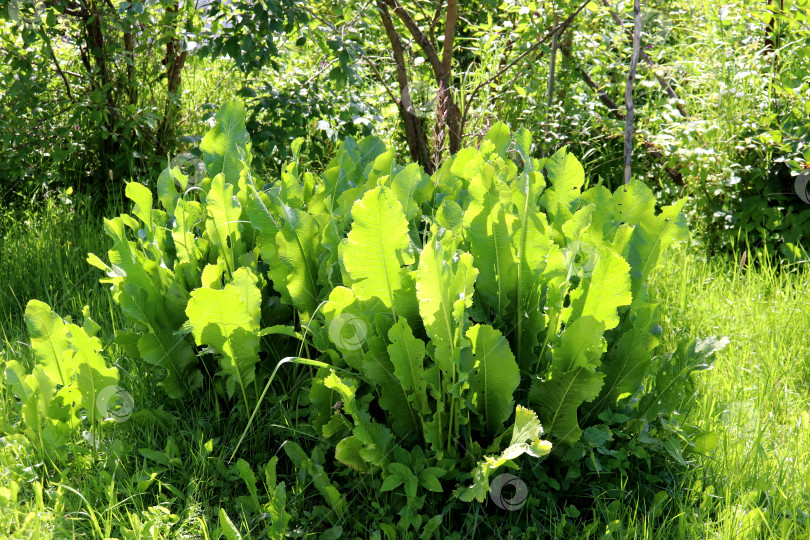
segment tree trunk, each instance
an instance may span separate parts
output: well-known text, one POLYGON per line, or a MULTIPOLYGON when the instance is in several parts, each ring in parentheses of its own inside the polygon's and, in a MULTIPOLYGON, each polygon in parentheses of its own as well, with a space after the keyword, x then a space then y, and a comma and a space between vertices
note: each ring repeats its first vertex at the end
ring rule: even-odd
MULTIPOLYGON (((179 92, 182 80, 182 72, 187 56, 187 50, 181 50, 183 46, 182 41, 173 36, 167 41, 165 60, 167 84, 167 99, 163 118, 158 133, 158 143, 161 153, 165 154, 174 146, 176 135, 176 127, 180 112, 180 101, 179 92)), ((173 14, 172 24, 175 23, 180 3, 176 3, 171 7, 167 8, 168 13, 173 14)))
POLYGON ((403 121, 406 136, 406 140, 412 159, 426 170, 429 175, 433 172, 427 143, 427 139, 422 127, 421 119, 405 106, 406 103, 412 103, 410 92, 408 74, 404 54, 404 46, 393 24, 387 6, 383 0, 376 0, 384 29, 391 45, 396 68, 398 85, 400 93, 400 98, 397 103, 400 115, 403 121))
POLYGON ((425 54, 434 74, 437 84, 442 83, 447 91, 446 100, 446 119, 449 142, 449 150, 452 155, 460 150, 462 136, 459 119, 459 109, 454 100, 452 89, 452 52, 456 26, 458 18, 458 0, 448 0, 445 24, 445 40, 442 58, 438 55, 437 49, 411 16, 397 0, 385 0, 386 3, 402 22, 415 41, 425 54))
POLYGON ((632 96, 634 81, 638 62, 640 47, 640 35, 641 23, 640 4, 639 0, 634 0, 634 7, 633 11, 634 17, 633 48, 630 68, 627 81, 625 95, 625 101, 627 112, 624 139, 624 182, 629 183, 632 173, 632 150, 634 107, 632 96))

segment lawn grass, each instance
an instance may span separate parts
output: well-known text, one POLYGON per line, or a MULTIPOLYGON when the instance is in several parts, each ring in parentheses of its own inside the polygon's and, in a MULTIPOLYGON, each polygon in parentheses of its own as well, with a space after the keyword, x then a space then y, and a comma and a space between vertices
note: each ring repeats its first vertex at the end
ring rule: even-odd
POLYGON ((719 353, 713 369, 702 374, 701 397, 686 422, 717 434, 717 446, 706 453, 684 481, 684 489, 701 503, 698 509, 688 510, 687 498, 677 503, 699 527, 694 533, 710 538, 807 537, 810 505, 810 386, 810 304, 808 297, 810 271, 807 263, 779 268, 773 260, 747 258, 741 266, 737 254, 707 260, 680 252, 665 266, 655 282, 655 293, 669 319, 664 347, 671 347, 678 335, 727 335, 731 344, 719 353))
MULTIPOLYGON (((664 334, 662 351, 671 351, 684 336, 727 336, 731 344, 718 353, 713 369, 697 374, 701 395, 682 422, 708 432, 702 453, 691 453, 689 470, 678 476, 673 491, 654 508, 645 508, 634 498, 635 486, 627 486, 622 496, 604 495, 578 516, 559 507, 509 516, 515 531, 525 530, 525 538, 570 536, 572 521, 583 538, 806 538, 810 532, 810 369, 810 306, 807 299, 810 271, 807 264, 779 267, 775 261, 749 258, 741 267, 737 254, 705 259, 696 247, 682 247, 670 255, 652 283, 652 297, 662 305, 664 334)), ((0 536, 11 538, 55 537, 60 538, 218 538, 220 506, 243 531, 262 529, 237 511, 236 499, 250 492, 225 464, 242 430, 210 391, 192 405, 173 406, 158 390, 150 373, 127 361, 111 345, 106 351, 123 372, 122 382, 135 399, 136 412, 128 422, 104 428, 96 462, 89 441, 76 433, 73 461, 62 469, 46 471, 17 429, 18 410, 5 388, 0 388, 0 500, 0 536)), ((85 262, 86 253, 104 254, 108 245, 91 198, 73 195, 70 205, 58 194, 25 209, 6 210, 0 220, 0 285, 1 363, 14 359, 31 366, 22 312, 31 297, 49 302, 62 316, 80 317, 85 304, 102 328, 102 336, 108 344, 117 324, 117 313, 106 289, 96 281, 102 276, 85 262)), ((313 511, 323 501, 309 480, 299 481, 281 446, 284 440, 298 438, 297 404, 288 402, 293 389, 304 384, 307 372, 290 370, 273 389, 240 451, 254 467, 262 496, 261 466, 275 456, 279 457, 279 478, 288 485, 287 510, 294 514, 313 511)), ((480 505, 471 505, 464 521, 470 537, 510 538, 509 530, 492 530, 480 505)), ((374 514, 375 492, 359 481, 348 498, 355 518, 374 514)), ((107 216, 118 212, 112 207, 105 210, 107 216)), ((369 528, 358 535, 372 536, 369 528)))

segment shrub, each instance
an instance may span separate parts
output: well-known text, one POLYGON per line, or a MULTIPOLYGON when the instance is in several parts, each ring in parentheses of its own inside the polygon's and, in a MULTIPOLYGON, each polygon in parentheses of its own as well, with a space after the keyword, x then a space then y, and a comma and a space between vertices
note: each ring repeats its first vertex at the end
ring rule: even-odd
MULTIPOLYGON (((660 329, 658 307, 649 301, 645 284, 669 245, 688 238, 681 201, 656 213, 655 197, 637 180, 611 192, 600 184, 586 189, 583 166, 563 149, 545 160, 530 158, 531 136, 525 129, 512 135, 504 124, 495 124, 478 149, 464 148, 429 177, 416 164, 400 165, 379 138, 348 139, 319 177, 298 168, 301 139, 292 144, 293 161, 284 167, 280 180, 265 183, 250 174, 250 147, 240 103, 226 103, 200 146, 208 175, 197 186, 177 169, 165 170, 158 180, 158 206, 148 188, 133 182, 125 188, 134 210, 104 223, 113 244, 106 264, 92 254, 88 261, 107 272, 106 278, 131 327, 116 338, 130 355, 156 367, 168 397, 182 401, 209 387, 248 417, 257 408, 279 365, 292 361, 317 367, 307 395, 310 434, 333 447, 336 460, 362 474, 401 511, 399 527, 428 533, 441 523, 441 514, 423 521, 427 501, 446 501, 449 489, 460 501, 485 500, 494 471, 525 453, 538 458, 549 453, 566 467, 546 468, 535 476, 554 489, 579 477, 582 464, 597 472, 611 468, 626 472, 629 452, 642 461, 660 450, 682 459, 677 427, 670 420, 692 394, 689 373, 704 366, 716 343, 683 343, 675 354, 654 361, 660 329)), ((334 516, 346 511, 346 498, 327 480, 322 448, 315 448, 312 460, 297 444, 286 443, 285 449, 297 468, 312 477, 334 516)))

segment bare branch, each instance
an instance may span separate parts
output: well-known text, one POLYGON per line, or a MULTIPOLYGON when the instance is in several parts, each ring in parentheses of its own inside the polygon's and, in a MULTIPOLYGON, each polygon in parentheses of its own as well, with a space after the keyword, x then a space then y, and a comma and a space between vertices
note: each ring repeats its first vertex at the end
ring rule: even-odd
POLYGON ((439 57, 434 45, 417 24, 408 12, 403 7, 398 0, 385 0, 385 2, 401 20, 411 35, 427 57, 428 61, 431 65, 437 79, 444 80, 445 73, 442 61, 439 57))
POLYGON ((427 140, 421 126, 420 119, 415 116, 412 111, 408 111, 402 101, 411 102, 408 76, 404 53, 405 49, 401 39, 394 26, 385 0, 376 0, 383 26, 391 45, 395 63, 399 87, 402 98, 395 100, 403 120, 409 149, 413 159, 428 170, 430 166, 430 158, 427 147, 427 140))
POLYGON ((631 168, 632 156, 633 123, 634 117, 634 106, 632 96, 633 88, 640 50, 640 43, 641 23, 640 4, 639 0, 634 0, 634 6, 633 10, 634 18, 633 45, 633 49, 630 68, 627 81, 625 93, 625 101, 627 112, 624 139, 624 182, 629 183, 632 172, 631 168))
MULTIPOLYGON (((651 70, 665 93, 672 99, 676 100, 676 106, 683 117, 688 117, 684 106, 680 101, 679 97, 672 87, 668 80, 657 71, 657 65, 646 52, 640 49, 640 57, 647 65, 651 70)), ((618 25, 623 26, 623 22, 621 18, 614 10, 610 9, 610 5, 609 0, 602 0, 602 4, 609 8, 609 12, 611 16, 618 25)))
MULTIPOLYGON (((555 32, 552 39, 549 70, 548 92, 547 99, 547 108, 550 108, 553 102, 553 95, 555 83, 556 59, 558 47, 558 39, 559 33, 555 32)), ((555 13, 554 24, 557 25, 557 16, 555 13)))
MULTIPOLYGON (((612 115, 620 121, 626 121, 626 117, 619 109, 619 105, 593 80, 585 69, 574 61, 569 48, 564 46, 560 48, 563 55, 571 61, 585 83, 590 88, 595 92, 600 100, 609 110, 612 115)), ((642 144, 650 157, 661 162, 665 171, 675 184, 681 186, 685 185, 683 175, 666 164, 666 158, 652 143, 647 140, 642 140, 642 144)))
POLYGON ((452 59, 454 39, 459 14, 458 11, 458 0, 448 0, 445 28, 445 37, 443 45, 443 60, 442 58, 443 68, 445 73, 450 73, 452 68, 452 59))
POLYGON ((40 32, 48 49, 50 56, 53 61, 55 68, 65 87, 67 96, 71 102, 74 101, 71 90, 71 88, 64 71, 62 69, 53 49, 50 38, 47 34, 46 31, 40 28, 40 32))
POLYGON ((586 0, 560 24, 552 28, 540 39, 528 49, 519 55, 513 60, 498 70, 494 75, 478 84, 468 96, 467 100, 465 101, 462 113, 460 131, 463 133, 470 106, 474 99, 482 88, 497 79, 504 73, 510 69, 528 55, 532 53, 555 34, 568 27, 579 13, 592 1, 586 0))

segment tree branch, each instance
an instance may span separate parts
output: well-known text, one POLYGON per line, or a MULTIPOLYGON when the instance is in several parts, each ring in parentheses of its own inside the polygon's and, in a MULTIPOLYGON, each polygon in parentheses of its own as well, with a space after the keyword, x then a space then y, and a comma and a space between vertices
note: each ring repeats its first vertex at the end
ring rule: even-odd
POLYGON ((413 38, 423 51, 432 67, 437 79, 444 80, 444 69, 442 61, 439 57, 436 49, 429 39, 416 23, 409 13, 403 7, 398 0, 385 0, 385 2, 401 20, 413 38))
POLYGON ((50 38, 44 29, 40 28, 40 32, 47 47, 57 72, 64 84, 68 98, 72 103, 74 100, 69 83, 64 72, 61 67, 53 49, 50 38))
POLYGON ((430 158, 427 146, 427 141, 418 118, 403 105, 403 101, 411 102, 408 77, 404 54, 404 46, 393 24, 387 5, 387 0, 376 0, 384 29, 391 45, 395 63, 401 99, 395 100, 404 124, 408 145, 413 159, 427 169, 430 167, 430 158))
POLYGON ((632 150, 634 107, 632 96, 635 77, 638 62, 640 47, 641 17, 639 0, 634 0, 634 7, 633 11, 634 17, 633 46, 633 50, 631 58, 631 63, 625 90, 626 120, 624 139, 624 182, 629 183, 632 173, 632 150))
MULTIPOLYGON (((553 102, 553 97, 555 82, 556 60, 558 45, 558 38, 559 34, 555 32, 552 39, 551 53, 550 57, 548 86, 547 91, 547 108, 550 108, 553 102)), ((556 25, 557 21, 557 17, 555 13, 554 24, 556 25)))
POLYGON ((552 36, 570 25, 578 14, 592 1, 586 0, 560 24, 550 29, 544 36, 528 49, 519 55, 513 60, 498 70, 494 75, 478 84, 469 95, 464 104, 462 113, 460 131, 463 132, 471 103, 481 89, 485 86, 491 83, 527 56, 536 50, 544 43, 549 40, 552 36))
POLYGON ((442 61, 443 67, 445 73, 450 73, 452 68, 452 59, 454 39, 459 14, 458 11, 458 0, 448 0, 445 28, 445 37, 443 45, 443 57, 442 61))
MULTIPOLYGON (((609 110, 612 115, 619 121, 626 121, 626 117, 621 112, 617 103, 603 90, 593 80, 585 69, 573 60, 570 49, 565 47, 561 47, 562 54, 571 61, 580 74, 585 84, 595 92, 600 100, 609 110)), ((667 161, 664 155, 657 150, 651 142, 645 140, 641 143, 652 158, 662 162, 667 161)), ((685 182, 682 174, 663 163, 664 170, 676 185, 684 186, 685 182)))
MULTIPOLYGON (((683 117, 688 117, 684 106, 680 101, 679 97, 672 87, 668 80, 656 71, 656 64, 647 53, 640 49, 640 57, 647 65, 651 70, 665 93, 672 99, 676 100, 676 106, 683 117)), ((613 10, 611 8, 609 0, 602 0, 602 4, 609 8, 609 12, 611 16, 618 25, 623 26, 623 22, 619 15, 613 10)), ((627 33, 632 36, 629 31, 627 33)))

